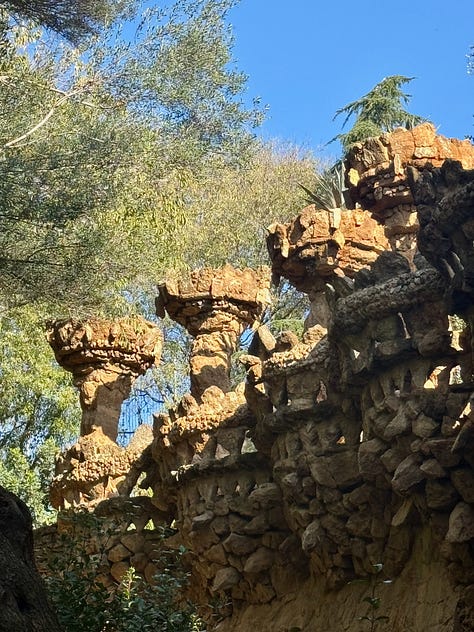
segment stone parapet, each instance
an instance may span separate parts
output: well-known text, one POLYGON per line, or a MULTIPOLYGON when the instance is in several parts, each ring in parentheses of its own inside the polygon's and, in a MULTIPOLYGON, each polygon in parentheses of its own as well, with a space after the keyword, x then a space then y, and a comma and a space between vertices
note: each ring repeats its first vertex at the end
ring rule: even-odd
POLYGON ((164 528, 168 523, 167 517, 162 516, 148 496, 136 496, 132 498, 119 497, 106 499, 97 505, 93 514, 78 512, 77 508, 59 512, 56 524, 39 528, 35 532, 35 553, 37 566, 42 575, 47 576, 57 573, 58 559, 73 557, 78 570, 92 572, 94 563, 98 575, 96 579, 109 590, 111 600, 125 573, 132 569, 151 583, 166 561, 165 552, 170 545, 164 537, 164 528))
MULTIPOLYGON (((295 549, 281 506, 281 492, 272 479, 272 469, 267 457, 257 450, 250 436, 255 420, 245 401, 242 389, 224 394, 218 389, 209 388, 204 394, 204 403, 187 408, 186 415, 158 416, 155 423, 155 437, 152 452, 158 468, 154 486, 150 479, 145 483, 153 485, 155 499, 174 508, 175 523, 182 541, 193 554, 191 595, 199 604, 206 604, 227 594, 238 604, 249 603, 262 604, 271 602, 283 589, 281 578, 290 562, 287 551, 295 549)), ((307 567, 303 554, 299 553, 300 570, 295 567, 295 574, 307 567)))
POLYGON ((415 248, 416 236, 419 227, 416 206, 408 179, 408 169, 412 167, 428 171, 441 166, 446 159, 452 159, 460 162, 465 169, 474 169, 474 146, 467 140, 449 139, 436 134, 433 124, 426 123, 409 130, 400 128, 390 133, 355 144, 348 154, 346 161, 349 189, 352 200, 363 208, 370 210, 384 226, 393 249, 408 253, 415 248))
POLYGON ((368 267, 374 262, 378 255, 389 247, 383 228, 367 211, 338 209, 327 210, 317 209, 313 204, 304 209, 294 220, 286 224, 274 224, 268 228, 267 245, 272 264, 273 281, 277 284, 281 276, 287 279, 299 290, 306 293, 323 290, 326 283, 339 274, 352 278, 358 270, 368 267))

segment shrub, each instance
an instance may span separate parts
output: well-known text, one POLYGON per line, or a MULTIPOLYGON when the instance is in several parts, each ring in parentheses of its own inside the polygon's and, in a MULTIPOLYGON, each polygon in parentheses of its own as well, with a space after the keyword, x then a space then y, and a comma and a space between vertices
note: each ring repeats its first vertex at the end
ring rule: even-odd
MULTIPOLYGON (((125 573, 120 584, 107 587, 102 578, 107 568, 104 564, 106 546, 117 534, 117 530, 104 528, 104 522, 90 514, 78 514, 72 520, 72 528, 70 532, 61 536, 60 553, 50 560, 49 571, 46 581, 50 599, 57 612, 61 625, 69 632, 196 632, 204 628, 192 605, 179 596, 187 580, 181 559, 185 549, 170 551, 164 545, 158 565, 160 569, 153 584, 148 584, 132 567, 125 573)), ((163 542, 168 534, 163 529, 163 542)))

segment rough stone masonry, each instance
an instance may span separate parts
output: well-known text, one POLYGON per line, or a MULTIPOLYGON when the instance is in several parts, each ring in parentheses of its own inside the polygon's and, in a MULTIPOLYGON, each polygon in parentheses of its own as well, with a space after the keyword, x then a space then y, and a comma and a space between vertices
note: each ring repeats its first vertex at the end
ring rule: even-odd
MULTIPOLYGON (((150 443, 131 460, 144 488, 151 489, 155 524, 173 521, 177 531, 172 544, 186 544, 191 562, 190 594, 208 620, 209 630, 240 632, 257 629, 267 632, 356 630, 363 607, 365 585, 348 582, 372 576, 378 563, 392 583, 380 586, 381 613, 389 617, 388 628, 395 631, 465 632, 474 629, 474 390, 472 341, 474 322, 474 148, 469 142, 440 138, 427 123, 411 131, 401 130, 356 145, 347 157, 346 171, 354 208, 322 210, 309 205, 289 224, 270 226, 268 244, 274 281, 283 277, 309 296, 311 308, 302 340, 287 331, 275 338, 259 321, 267 301, 270 272, 263 270, 208 269, 194 272, 186 282, 161 286, 157 314, 166 312, 194 336, 191 360, 191 391, 176 408, 156 416, 150 443), (229 371, 240 333, 251 325, 256 332, 247 354, 241 358, 247 372, 246 383, 232 390, 229 371)), ((86 461, 102 460, 96 470, 102 496, 91 479, 87 485, 92 499, 126 503, 137 478, 129 485, 114 453, 112 432, 108 444, 93 426, 105 427, 98 414, 83 427, 84 438, 104 447, 88 451, 86 461)), ((129 535, 109 557, 116 581, 141 552, 141 570, 150 563, 142 521, 125 519, 129 535)), ((79 469, 78 452, 65 457, 54 485, 59 497, 87 503, 87 498, 74 479, 79 469)), ((148 520, 152 508, 142 508, 148 520)))

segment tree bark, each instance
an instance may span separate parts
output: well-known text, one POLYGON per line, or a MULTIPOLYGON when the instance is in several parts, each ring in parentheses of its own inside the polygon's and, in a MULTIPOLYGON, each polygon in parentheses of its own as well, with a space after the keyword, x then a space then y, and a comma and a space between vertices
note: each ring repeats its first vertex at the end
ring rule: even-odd
POLYGON ((12 493, 0 486, 0 632, 62 632, 59 623, 48 602, 44 586, 35 566, 33 554, 33 540, 31 515, 26 505, 12 493))

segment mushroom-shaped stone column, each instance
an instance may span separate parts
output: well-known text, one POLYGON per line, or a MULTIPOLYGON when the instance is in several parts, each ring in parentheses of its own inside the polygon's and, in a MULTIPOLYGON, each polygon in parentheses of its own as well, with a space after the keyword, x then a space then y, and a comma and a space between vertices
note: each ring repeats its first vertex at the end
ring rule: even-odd
POLYGON ((172 319, 184 326, 195 339, 192 345, 190 364, 191 380, 191 394, 199 402, 204 391, 211 386, 217 386, 225 393, 231 390, 230 370, 232 354, 236 351, 239 338, 245 328, 252 325, 262 314, 269 301, 269 269, 265 267, 256 270, 248 269, 236 269, 228 264, 218 269, 206 268, 192 272, 187 280, 175 283, 169 282, 159 286, 159 296, 157 300, 157 314, 163 318, 166 311, 172 319))
POLYGON ((74 385, 80 389, 80 402, 82 410, 81 435, 89 434, 95 426, 101 427, 105 435, 115 442, 118 432, 118 424, 122 403, 128 396, 134 380, 159 360, 162 344, 162 335, 160 329, 154 324, 139 317, 132 317, 112 321, 97 319, 82 322, 75 320, 60 320, 49 323, 47 331, 47 339, 53 349, 56 359, 61 366, 73 374, 74 385))
POLYGON ((359 270, 370 267, 380 254, 390 247, 382 226, 365 210, 317 209, 313 204, 302 210, 294 220, 286 224, 274 224, 268 228, 267 246, 272 263, 273 280, 277 284, 282 276, 287 279, 298 290, 308 294, 311 304, 311 312, 306 324, 308 328, 316 324, 326 327, 329 319, 329 309, 326 302, 325 289, 327 283, 337 286, 336 290, 344 292, 347 284, 359 270))

